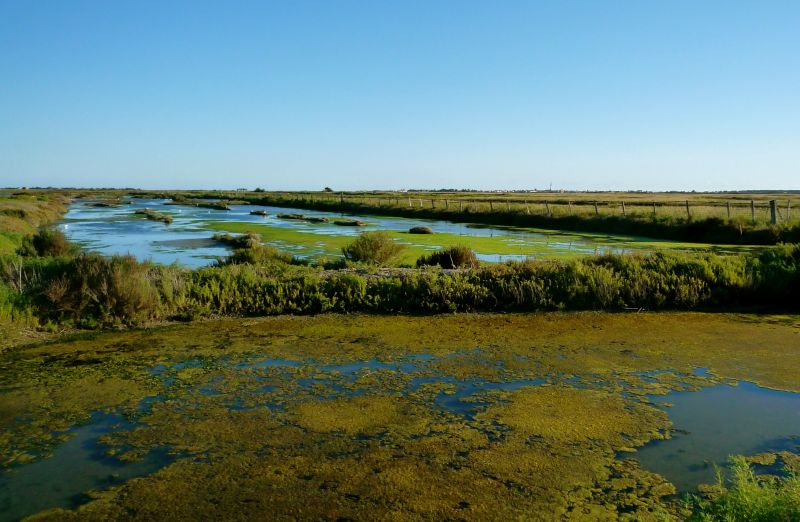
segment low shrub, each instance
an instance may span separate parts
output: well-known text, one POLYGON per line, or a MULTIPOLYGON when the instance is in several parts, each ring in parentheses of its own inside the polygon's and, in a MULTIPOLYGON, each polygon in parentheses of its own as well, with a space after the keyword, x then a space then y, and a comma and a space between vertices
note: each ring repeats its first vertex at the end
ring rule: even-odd
POLYGON ((756 476, 744 457, 739 456, 730 458, 732 477, 730 488, 725 482, 723 475, 719 475, 717 487, 718 494, 708 500, 695 498, 696 508, 690 520, 708 522, 749 521, 767 521, 786 522, 800 520, 800 476, 794 474, 771 480, 761 480, 756 476))
POLYGON ((74 252, 74 249, 65 236, 59 229, 43 228, 32 236, 24 238, 21 246, 18 251, 19 254, 25 256, 61 256, 68 255, 74 252))
POLYGON ((219 266, 234 264, 248 264, 261 265, 276 262, 290 264, 299 262, 292 255, 281 251, 274 247, 267 245, 262 245, 255 243, 250 246, 236 249, 231 255, 226 258, 221 259, 218 263, 219 266))
POLYGON ((452 246, 419 258, 416 263, 417 267, 437 265, 445 269, 460 268, 474 268, 478 267, 479 263, 474 251, 466 246, 452 246))
POLYGON ((342 248, 343 256, 350 261, 361 262, 381 265, 385 264, 398 255, 402 251, 404 247, 393 240, 388 233, 380 231, 374 232, 364 232, 358 238, 348 245, 342 248))
POLYGON ((426 226, 416 226, 409 229, 409 233, 412 234, 433 234, 433 230, 430 227, 426 226))
POLYGON ((234 248, 243 249, 253 248, 261 244, 262 239, 259 234, 251 232, 246 233, 237 236, 225 233, 217 233, 212 236, 213 240, 224 243, 234 248))
POLYGON ((50 279, 45 286, 42 293, 52 314, 61 320, 66 317, 75 319, 79 324, 90 325, 96 321, 102 325, 126 324, 133 325, 158 316, 160 296, 151 273, 159 270, 149 263, 140 263, 132 256, 118 256, 104 257, 97 254, 81 254, 64 265, 61 274, 50 279))

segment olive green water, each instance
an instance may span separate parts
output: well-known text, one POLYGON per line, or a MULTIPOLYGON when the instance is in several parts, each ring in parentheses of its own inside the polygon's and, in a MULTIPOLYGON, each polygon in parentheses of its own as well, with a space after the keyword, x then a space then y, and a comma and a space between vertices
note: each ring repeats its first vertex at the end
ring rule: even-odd
MULTIPOLYGON (((0 359, 0 460, 7 471, 0 480, 0 519, 9 520, 49 508, 38 517, 51 520, 127 518, 184 520, 281 518, 420 519, 667 519, 685 516, 685 508, 671 496, 685 476, 648 464, 636 454, 681 440, 686 417, 672 419, 666 401, 703 394, 742 380, 783 392, 771 405, 791 413, 800 381, 800 317, 794 316, 575 313, 565 314, 410 317, 327 316, 221 320, 149 330, 104 334, 7 350, 0 359), (71 472, 47 473, 47 462, 73 462, 71 472)), ((769 421, 781 441, 792 435, 794 424, 769 421)), ((685 468, 720 457, 699 452, 687 458, 685 468)), ((785 450, 762 442, 757 451, 785 450)), ((758 417, 739 426, 745 431, 758 417)))

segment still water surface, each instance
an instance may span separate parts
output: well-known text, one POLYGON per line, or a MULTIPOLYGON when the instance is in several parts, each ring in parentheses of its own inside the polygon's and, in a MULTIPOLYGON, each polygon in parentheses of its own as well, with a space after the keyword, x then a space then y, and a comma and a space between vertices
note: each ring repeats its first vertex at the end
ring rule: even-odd
MULTIPOLYGON (((583 234, 510 227, 488 227, 438 220, 428 220, 366 215, 346 215, 368 222, 367 227, 343 227, 332 224, 280 219, 276 216, 281 213, 300 213, 313 217, 341 218, 343 214, 299 209, 237 205, 233 205, 229 211, 207 209, 190 206, 164 205, 170 200, 128 199, 126 204, 116 207, 91 207, 83 200, 73 203, 60 225, 68 237, 85 248, 105 254, 131 254, 142 260, 147 259, 166 264, 177 262, 192 268, 208 265, 228 252, 227 248, 210 240, 213 233, 206 227, 210 222, 256 223, 278 232, 287 229, 313 235, 354 237, 364 230, 406 231, 413 226, 428 226, 436 233, 458 235, 468 246, 471 238, 499 238, 517 253, 512 254, 489 250, 483 245, 474 246, 479 258, 485 261, 498 262, 515 259, 542 258, 652 250, 655 246, 673 249, 676 245, 670 242, 599 234, 583 234), (170 226, 133 215, 134 210, 148 208, 171 214, 175 219, 170 226), (266 210, 269 215, 265 217, 249 214, 253 209, 266 210)), ((321 247, 273 242, 268 233, 263 233, 263 239, 301 257, 339 254, 338 250, 328 251, 321 247)))

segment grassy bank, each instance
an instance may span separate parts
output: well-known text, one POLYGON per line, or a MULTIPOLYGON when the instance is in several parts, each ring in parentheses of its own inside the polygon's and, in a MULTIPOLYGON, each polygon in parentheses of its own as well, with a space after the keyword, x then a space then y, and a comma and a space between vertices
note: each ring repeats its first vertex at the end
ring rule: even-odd
POLYGON ((146 219, 163 222, 168 225, 173 222, 173 217, 169 214, 148 209, 135 210, 134 215, 144 216, 146 219))
MULTIPOLYGON (((471 202, 465 205, 457 200, 439 200, 416 198, 390 198, 329 198, 287 194, 283 195, 242 197, 253 204, 343 212, 363 213, 497 225, 615 234, 702 243, 764 245, 800 241, 800 225, 795 221, 771 225, 760 219, 755 221, 742 217, 735 218, 664 215, 647 211, 638 213, 629 203, 628 211, 608 212, 576 212, 577 203, 562 205, 569 209, 557 214, 558 203, 548 203, 531 208, 532 204, 499 200, 484 202, 471 202)), ((594 210, 595 205, 585 202, 581 205, 594 210)))
POLYGON ((22 245, 24 238, 32 236, 40 226, 58 219, 66 210, 67 198, 61 194, 49 192, 45 194, 23 194, 0 193, 0 256, 14 255, 22 245))
POLYGON ((628 235, 701 243, 766 245, 800 241, 800 197, 796 194, 765 194, 591 193, 545 193, 389 192, 347 193, 309 192, 219 192, 157 193, 159 197, 189 198, 232 198, 252 204, 331 211, 445 220, 484 224, 628 235), (776 200, 775 224, 771 224, 770 200, 776 200))
POLYGON ((256 246, 235 251, 231 259, 218 265, 196 270, 138 262, 133 257, 95 255, 26 257, 5 266, 2 289, 5 314, 38 318, 39 323, 73 324, 85 327, 144 324, 151 321, 221 315, 251 316, 293 313, 305 314, 327 312, 428 313, 491 311, 585 310, 683 310, 736 307, 794 308, 800 287, 800 246, 776 247, 751 255, 687 255, 660 253, 649 255, 609 255, 548 262, 513 262, 460 270, 443 270, 436 268, 382 270, 373 265, 358 265, 342 270, 306 265, 273 248, 256 246))
POLYGON ((33 326, 64 325, 91 327, 146 324, 150 322, 221 315, 246 316, 332 312, 427 313, 494 311, 585 310, 677 310, 766 307, 791 309, 797 306, 795 297, 800 290, 800 246, 784 246, 738 255, 659 253, 644 255, 601 255, 553 261, 525 261, 475 267, 475 260, 466 251, 470 269, 444 270, 423 265, 437 264, 448 269, 453 254, 430 255, 429 247, 449 242, 445 234, 416 235, 403 232, 382 233, 381 239, 393 247, 385 259, 372 259, 353 249, 352 239, 336 238, 337 246, 353 261, 369 261, 373 264, 343 263, 315 266, 269 247, 259 245, 258 236, 217 235, 217 239, 238 248, 231 257, 215 266, 194 270, 139 262, 130 257, 75 254, 58 233, 42 231, 32 236, 37 220, 55 216, 64 207, 59 199, 32 199, 28 196, 10 199, 27 208, 14 218, 24 225, 15 253, 0 258, 0 318, 33 326), (417 260, 422 268, 379 269, 391 257, 413 267, 417 260), (397 234, 408 238, 418 248, 395 248, 397 234))

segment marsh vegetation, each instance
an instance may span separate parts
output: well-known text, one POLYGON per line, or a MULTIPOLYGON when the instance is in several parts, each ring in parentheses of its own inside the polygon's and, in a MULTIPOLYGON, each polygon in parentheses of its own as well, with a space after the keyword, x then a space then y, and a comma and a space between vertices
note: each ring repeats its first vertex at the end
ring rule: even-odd
MULTIPOLYGON (((13 519, 39 512, 41 520, 135 517, 175 518, 257 517, 265 512, 308 519, 332 516, 368 520, 390 513, 404 519, 540 517, 578 519, 789 519, 796 514, 796 480, 776 467, 799 470, 790 423, 769 424, 776 429, 753 445, 731 446, 731 452, 748 454, 747 464, 735 459, 729 482, 704 485, 690 498, 676 496, 681 478, 649 467, 636 454, 684 437, 682 420, 665 403, 675 393, 702 394, 741 383, 741 390, 784 390, 792 406, 798 389, 797 315, 755 315, 759 311, 795 311, 800 287, 800 245, 784 245, 735 254, 658 252, 484 263, 467 244, 419 251, 400 241, 409 232, 358 230, 340 240, 341 259, 301 257, 267 244, 268 236, 226 224, 211 240, 230 249, 229 255, 198 269, 78 251, 59 230, 44 225, 63 209, 63 199, 12 197, 0 216, 22 232, 4 232, 8 246, 0 261, 0 324, 6 341, 0 357, 0 419, 6 427, 1 437, 0 509, 13 519), (63 480, 47 466, 63 466, 64 452, 126 470, 121 476, 138 480, 98 478, 74 482, 75 491, 57 498, 36 494, 29 476, 63 480), (563 310, 664 311, 658 314, 559 313, 563 310), (665 310, 728 310, 734 307, 748 314, 673 313, 665 310), (103 457, 79 456, 72 436, 103 457), (29 343, 38 335, 49 335, 50 343, 29 343), (86 483, 101 491, 84 498, 86 483), (59 339, 59 330, 85 330, 59 339)), ((697 448, 686 467, 702 465, 708 457, 697 448)), ((768 417, 742 418, 741 425, 768 425, 768 417)), ((437 232, 414 237, 438 242, 449 236, 437 232)), ((785 404, 761 394, 775 408, 785 404)))
POLYGON ((171 215, 164 213, 145 208, 134 211, 134 215, 141 215, 151 220, 158 221, 162 222, 168 225, 173 222, 173 218, 171 215))

